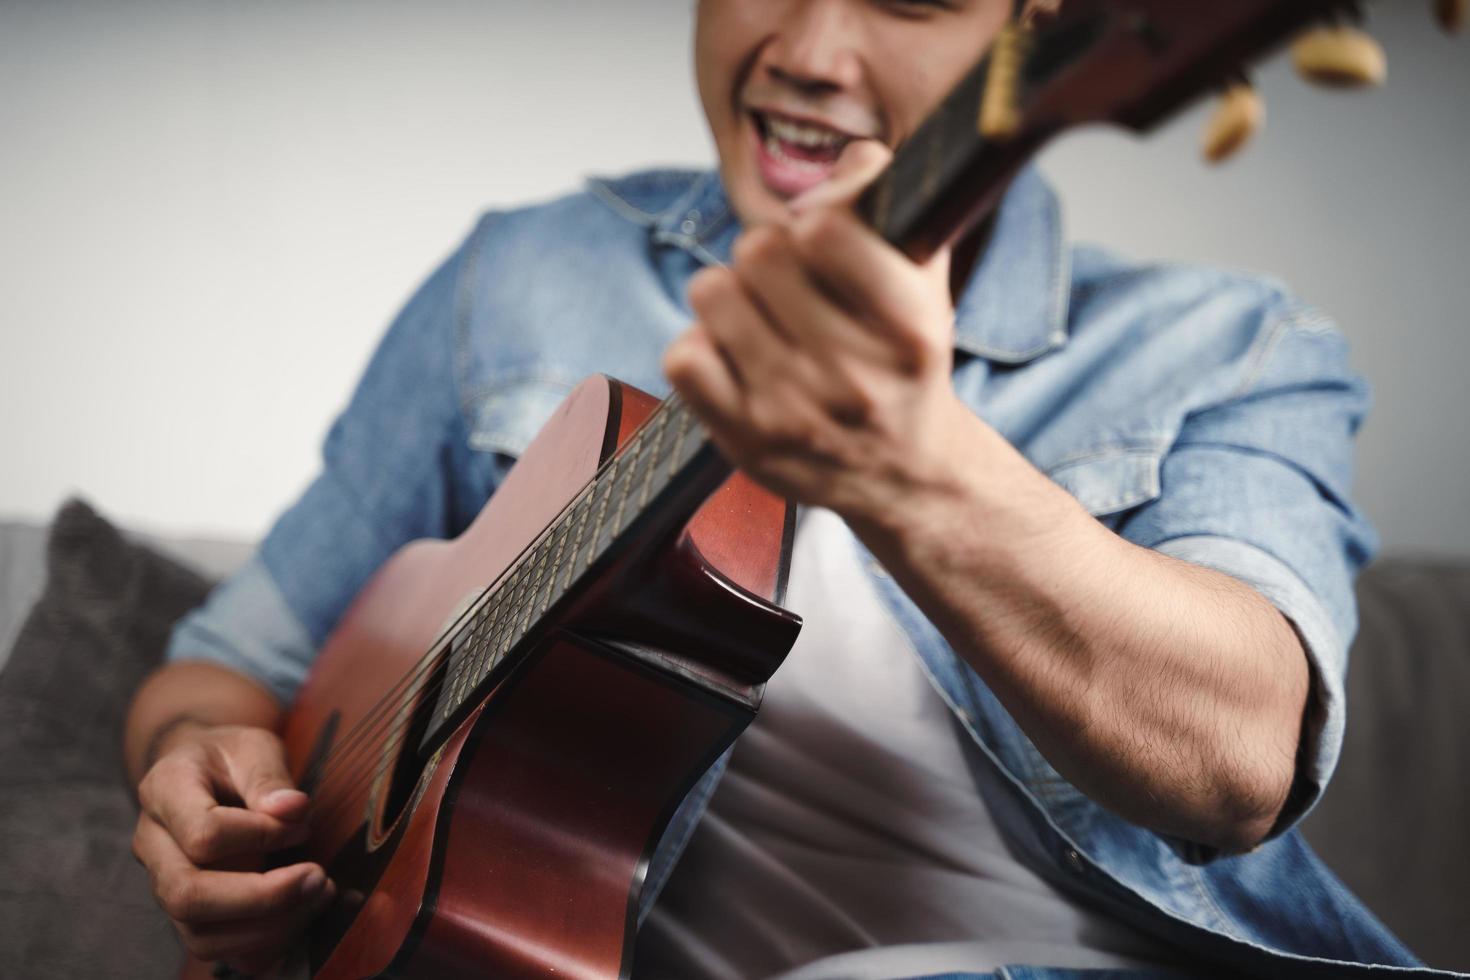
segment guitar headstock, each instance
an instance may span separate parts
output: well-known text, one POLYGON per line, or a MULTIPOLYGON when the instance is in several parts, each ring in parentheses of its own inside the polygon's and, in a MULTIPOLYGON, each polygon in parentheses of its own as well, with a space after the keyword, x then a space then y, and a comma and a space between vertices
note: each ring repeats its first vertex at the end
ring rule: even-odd
MULTIPOLYGON (((1350 88, 1383 84, 1388 67, 1382 49, 1364 30, 1361 0, 1231 0, 1227 3, 1200 3, 1195 0, 1017 0, 1015 12, 977 66, 897 151, 891 167, 859 201, 860 212, 890 241, 918 260, 960 237, 996 205, 1011 175, 1055 135, 1076 127, 1104 122, 1147 133, 1196 100, 1217 92, 1221 100, 1203 135, 1205 159, 1220 162, 1239 150, 1259 127, 1265 110, 1248 79, 1249 67, 1290 43, 1297 71, 1311 83, 1350 88)), ((1434 0, 1434 14, 1448 31, 1462 27, 1470 0, 1434 0)))

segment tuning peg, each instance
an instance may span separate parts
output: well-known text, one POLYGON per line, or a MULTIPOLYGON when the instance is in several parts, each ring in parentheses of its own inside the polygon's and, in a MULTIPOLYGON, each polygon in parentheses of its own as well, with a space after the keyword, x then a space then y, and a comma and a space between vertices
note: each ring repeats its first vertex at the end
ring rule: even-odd
POLYGON ((1202 144, 1203 155, 1209 163, 1220 163, 1234 155, 1263 126, 1265 115, 1264 101, 1248 82, 1242 80, 1233 84, 1222 93, 1218 104, 1205 129, 1202 144))
POLYGON ((1470 5, 1470 0, 1435 0, 1435 13, 1441 25, 1446 31, 1455 32, 1459 31, 1466 19, 1467 9, 1470 5))
POLYGON ((1020 95, 1020 74, 1025 61, 1031 33, 1030 28, 1016 21, 1010 21, 1004 24, 991 45, 985 89, 982 94, 978 127, 980 133, 987 140, 1002 142, 1012 139, 1021 128, 1020 95))
POLYGON ((1387 69, 1386 56, 1377 41, 1362 31, 1351 27, 1338 25, 1313 30, 1299 37, 1292 45, 1292 55, 1298 73, 1309 81, 1327 86, 1351 88, 1382 85, 1386 79, 1387 69))

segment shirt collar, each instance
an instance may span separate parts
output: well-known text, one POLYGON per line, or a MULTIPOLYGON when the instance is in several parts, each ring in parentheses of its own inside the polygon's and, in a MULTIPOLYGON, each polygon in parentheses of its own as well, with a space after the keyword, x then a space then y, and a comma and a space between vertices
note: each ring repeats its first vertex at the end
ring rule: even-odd
POLYGON ((657 215, 653 223, 652 235, 654 243, 682 248, 692 253, 706 264, 728 264, 734 240, 740 231, 739 223, 730 207, 717 171, 702 172, 676 200, 657 215))
POLYGON ((968 280, 956 306, 956 347, 970 353, 1003 363, 1023 363, 1066 343, 1071 273, 1059 203, 1055 194, 1034 166, 1023 169, 1013 181, 998 210, 989 243, 968 280))
MULTIPOLYGON (((1070 274, 1059 201, 1035 166, 1022 169, 1002 200, 988 246, 972 271, 956 307, 955 348, 1000 363, 1021 364, 1066 343, 1070 274)), ((652 238, 656 244, 684 249, 705 264, 726 264, 739 227, 715 170, 699 174, 672 203, 650 216, 652 238)))

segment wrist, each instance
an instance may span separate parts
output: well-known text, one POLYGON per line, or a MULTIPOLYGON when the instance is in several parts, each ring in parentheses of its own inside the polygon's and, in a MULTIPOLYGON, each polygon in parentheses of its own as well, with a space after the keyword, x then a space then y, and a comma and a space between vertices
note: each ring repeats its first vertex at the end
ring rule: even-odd
POLYGON ((183 713, 169 719, 157 727, 149 737, 145 746, 143 771, 145 773, 163 757, 181 745, 193 741, 199 740, 217 725, 190 714, 183 713))
POLYGON ((833 507, 872 549, 890 550, 882 545, 916 539, 923 534, 924 527, 962 505, 974 469, 983 469, 983 463, 972 467, 966 457, 976 436, 970 428, 980 422, 950 391, 924 417, 924 421, 895 441, 899 445, 870 459, 864 469, 852 474, 855 488, 843 505, 833 507))
POLYGON ((939 414, 936 436, 919 440, 900 487, 874 506, 842 515, 873 553, 896 575, 905 567, 935 569, 962 566, 971 574, 991 568, 1014 574, 1020 562, 1049 550, 1048 542, 1075 541, 1079 524, 1096 524, 1074 499, 1026 460, 1009 442, 954 396, 939 414))

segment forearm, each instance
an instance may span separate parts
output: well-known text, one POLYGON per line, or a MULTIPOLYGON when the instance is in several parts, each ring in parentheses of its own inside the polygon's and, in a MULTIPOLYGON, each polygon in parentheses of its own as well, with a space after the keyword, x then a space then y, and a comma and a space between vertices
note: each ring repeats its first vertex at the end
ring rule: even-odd
POLYGON ((1130 820, 1157 830, 1231 850, 1247 849, 1269 832, 1290 788, 1309 680, 1305 655, 1288 621, 1253 589, 1225 575, 1136 547, 1108 531, 985 425, 965 414, 956 424, 951 470, 935 469, 908 494, 907 505, 848 517, 854 528, 957 651, 973 666, 1057 770, 1081 790, 1130 820))
POLYGON ((1285 618, 1249 588, 1214 572, 1169 561, 1114 537, 959 401, 952 386, 954 312, 949 297, 947 251, 917 266, 872 234, 849 210, 821 206, 795 214, 791 222, 748 229, 734 245, 731 266, 704 269, 690 283, 689 300, 697 319, 664 355, 667 375, 728 460, 777 493, 839 512, 997 695, 1060 773, 1101 802, 1139 824, 1231 850, 1250 846, 1270 829, 1290 788, 1309 681, 1305 654, 1285 618))
POLYGON ((134 695, 125 724, 124 739, 125 764, 131 781, 136 784, 168 743, 186 735, 190 726, 234 724, 275 729, 281 713, 281 706, 269 692, 243 674, 203 661, 180 661, 164 665, 147 678, 134 695))

